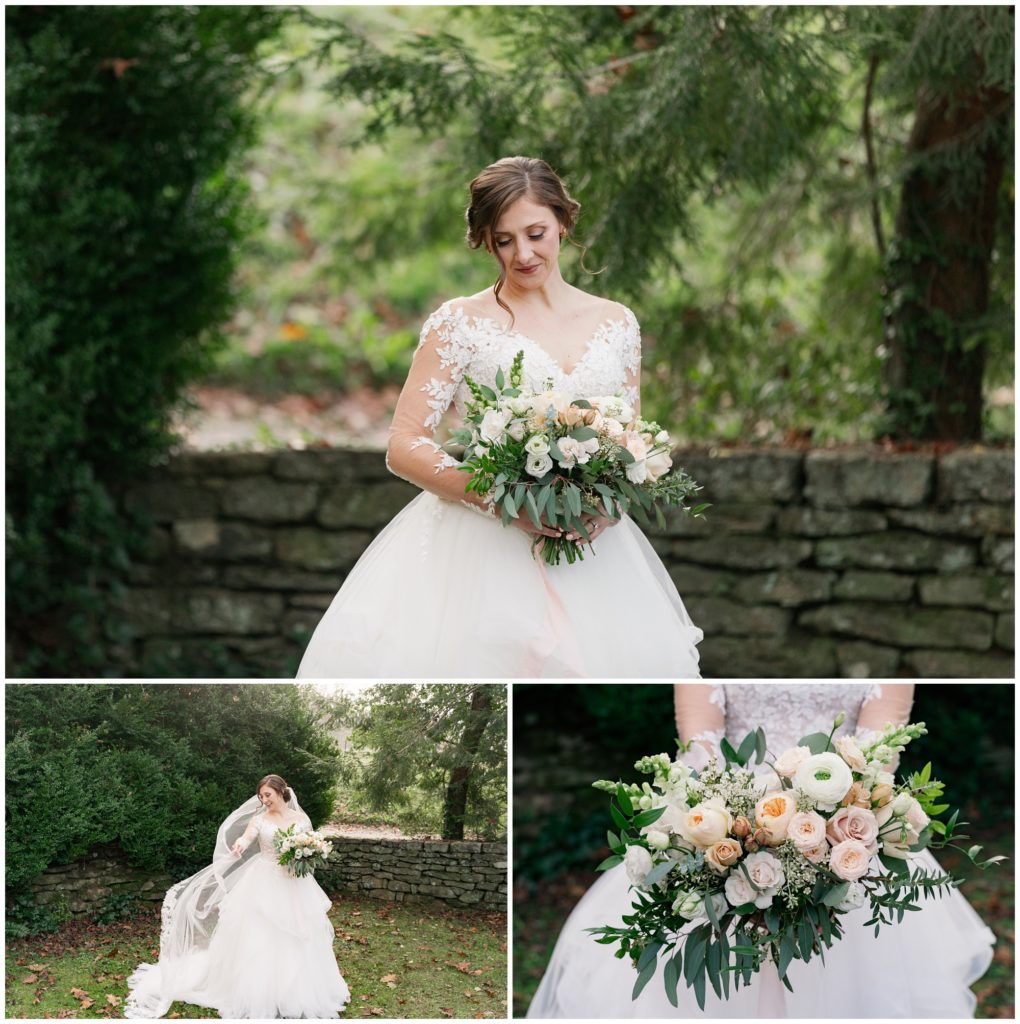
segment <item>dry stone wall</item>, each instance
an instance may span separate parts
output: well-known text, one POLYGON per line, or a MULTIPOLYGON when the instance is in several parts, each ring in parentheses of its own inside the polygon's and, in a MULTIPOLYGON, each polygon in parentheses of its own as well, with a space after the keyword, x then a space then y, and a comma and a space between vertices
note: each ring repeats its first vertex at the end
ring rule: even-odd
MULTIPOLYGON (((678 451, 674 457, 703 484, 703 499, 713 504, 704 522, 671 513, 666 528, 648 533, 706 638, 700 647, 702 674, 712 677, 1013 677, 1014 618, 1014 451, 962 449, 942 455, 861 451, 678 451)), ((308 637, 351 567, 376 534, 417 492, 388 473, 381 453, 313 450, 304 452, 183 454, 123 496, 128 508, 153 519, 150 559, 135 566, 110 631, 112 662, 128 675, 292 676, 308 637)))

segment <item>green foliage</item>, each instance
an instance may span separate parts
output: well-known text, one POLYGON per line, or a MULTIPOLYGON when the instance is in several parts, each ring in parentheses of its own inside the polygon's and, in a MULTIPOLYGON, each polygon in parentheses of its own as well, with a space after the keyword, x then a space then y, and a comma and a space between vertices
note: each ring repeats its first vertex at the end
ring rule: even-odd
POLYGON ((233 279, 237 243, 251 225, 237 159, 252 137, 253 119, 242 98, 257 69, 256 50, 280 23, 281 11, 268 7, 8 7, 6 14, 7 120, 7 507, 8 605, 23 674, 95 669, 105 598, 139 544, 140 532, 116 510, 113 485, 148 465, 171 441, 170 419, 185 384, 206 367, 219 341, 214 330, 226 317, 235 299, 233 279))
POLYGON ((6 885, 14 894, 49 865, 74 862, 96 844, 117 842, 133 865, 150 870, 194 871, 210 860, 218 823, 253 791, 260 777, 271 772, 281 774, 293 785, 314 823, 324 821, 332 810, 339 753, 301 690, 293 685, 205 685, 91 684, 79 685, 39 684, 8 687, 6 697, 6 885))
POLYGON ((351 738, 352 751, 345 761, 343 772, 344 796, 356 809, 393 812, 404 829, 439 833, 443 826, 444 806, 452 774, 459 767, 469 768, 465 827, 488 840, 506 834, 506 687, 489 684, 490 706, 484 713, 484 726, 477 752, 466 760, 461 743, 480 713, 472 711, 472 692, 479 684, 389 684, 375 686, 341 712, 341 721, 355 725, 351 738))

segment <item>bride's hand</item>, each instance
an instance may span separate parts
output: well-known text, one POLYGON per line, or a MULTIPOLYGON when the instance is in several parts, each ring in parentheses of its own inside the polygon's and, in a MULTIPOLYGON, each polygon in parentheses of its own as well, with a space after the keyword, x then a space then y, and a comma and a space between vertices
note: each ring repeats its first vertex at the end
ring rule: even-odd
MULTIPOLYGON (((591 542, 607 528, 617 524, 619 519, 601 515, 595 515, 586 512, 582 517, 588 531, 591 542)), ((584 536, 574 530, 567 534, 568 539, 583 543, 591 543, 584 536)))
POLYGON ((512 525, 525 532, 534 536, 544 536, 558 538, 563 536, 563 529, 550 527, 543 522, 543 529, 537 529, 528 516, 522 511, 517 517, 510 520, 512 525))
POLYGON ((236 857, 240 857, 242 855, 244 848, 241 842, 237 840, 230 849, 232 854, 236 857))

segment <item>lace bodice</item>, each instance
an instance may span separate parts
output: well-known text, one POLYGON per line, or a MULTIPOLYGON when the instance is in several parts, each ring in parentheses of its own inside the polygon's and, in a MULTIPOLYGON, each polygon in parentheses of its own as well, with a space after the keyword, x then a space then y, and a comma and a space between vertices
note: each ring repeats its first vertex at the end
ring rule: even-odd
POLYGON ((524 385, 539 391, 551 385, 576 397, 621 394, 638 407, 641 344, 639 324, 631 310, 619 305, 620 315, 606 317, 593 333, 576 365, 567 373, 541 345, 520 332, 506 329, 490 318, 470 314, 454 299, 437 308, 424 322, 409 376, 395 410, 387 453, 387 466, 397 475, 448 500, 465 500, 466 475, 456 469, 457 462, 441 449, 435 433, 451 404, 462 415, 471 396, 464 375, 493 388, 498 369, 507 372, 518 351, 524 350, 524 385))
MULTIPOLYGON (((259 854, 270 856, 275 860, 278 856, 273 844, 273 839, 277 830, 288 828, 291 822, 279 823, 270 820, 264 815, 258 815, 249 826, 245 833, 244 840, 247 844, 257 839, 259 854)), ((310 830, 310 823, 307 817, 299 817, 294 823, 296 832, 306 831, 310 830)))

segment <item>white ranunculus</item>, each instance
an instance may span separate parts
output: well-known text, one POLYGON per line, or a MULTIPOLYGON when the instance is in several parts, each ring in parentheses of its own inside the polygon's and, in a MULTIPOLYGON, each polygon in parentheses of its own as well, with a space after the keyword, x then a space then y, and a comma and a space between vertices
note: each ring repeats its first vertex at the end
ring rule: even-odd
POLYGON ((627 849, 624 859, 625 870, 632 885, 639 887, 643 886, 646 878, 653 866, 651 854, 643 846, 631 845, 627 849))
POLYGON ((491 409, 485 413, 479 428, 479 436, 485 441, 491 444, 497 444, 503 441, 506 434, 506 427, 510 417, 506 412, 496 409, 491 409))
POLYGON ((854 910, 864 905, 866 901, 866 891, 864 887, 860 882, 853 881, 849 883, 848 891, 844 898, 833 908, 838 912, 846 912, 854 910))
POLYGON ((543 476, 553 468, 553 461, 551 457, 548 453, 542 454, 530 454, 526 463, 526 472, 537 479, 543 476))
POLYGON ((833 810, 841 801, 853 783, 853 776, 850 768, 838 754, 830 752, 825 752, 808 757, 798 769, 794 777, 794 786, 812 800, 818 808, 825 810, 833 810))
POLYGON ((550 444, 548 438, 545 434, 534 434, 525 444, 525 451, 532 455, 542 455, 547 454, 550 450, 550 444))

